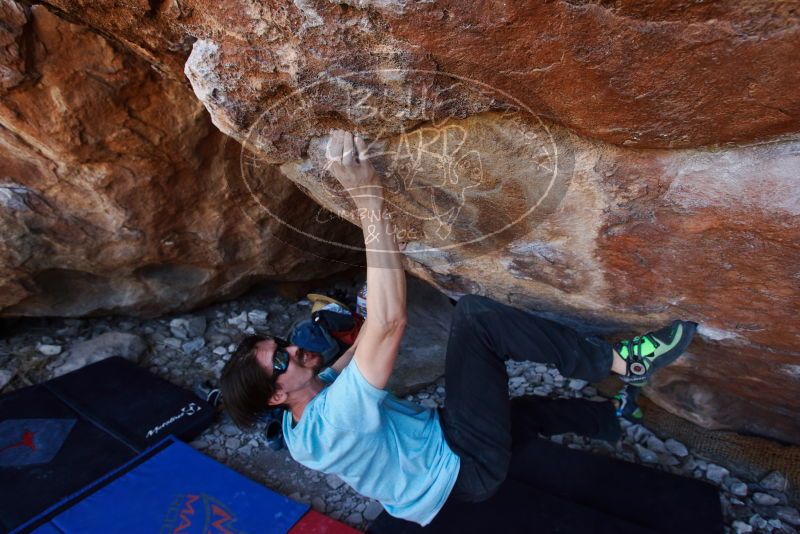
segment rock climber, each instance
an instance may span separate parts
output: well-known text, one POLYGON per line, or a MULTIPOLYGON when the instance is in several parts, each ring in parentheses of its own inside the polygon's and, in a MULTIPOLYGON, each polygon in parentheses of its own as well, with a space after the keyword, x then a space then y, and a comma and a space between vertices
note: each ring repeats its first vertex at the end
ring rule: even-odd
POLYGON ((697 324, 678 320, 663 328, 612 345, 596 337, 585 337, 567 327, 479 295, 466 295, 456 303, 446 354, 446 407, 437 411, 397 398, 386 390, 407 321, 405 276, 390 214, 386 213, 381 179, 369 159, 364 139, 338 129, 331 134, 326 155, 332 174, 350 194, 362 223, 367 258, 367 318, 353 346, 330 367, 321 370, 321 357, 274 337, 250 337, 239 346, 222 372, 221 385, 225 408, 238 426, 251 426, 265 409, 284 406, 283 431, 288 450, 296 461, 314 470, 336 475, 362 495, 378 500, 389 514, 426 526, 450 498, 474 503, 491 497, 507 477, 512 450, 512 421, 522 421, 544 435, 576 430, 607 438, 619 438, 615 409, 625 411, 624 402, 563 401, 523 398, 513 403, 509 398, 506 359, 553 364, 565 376, 596 382, 613 372, 634 387, 644 385, 657 370, 674 361, 688 346, 697 324), (582 402, 580 410, 570 409, 568 405, 582 402))

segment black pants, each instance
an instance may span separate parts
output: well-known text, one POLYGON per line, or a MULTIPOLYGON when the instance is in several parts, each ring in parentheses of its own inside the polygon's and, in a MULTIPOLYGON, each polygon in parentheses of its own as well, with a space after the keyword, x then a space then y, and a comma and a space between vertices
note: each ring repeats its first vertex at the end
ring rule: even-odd
POLYGON ((474 502, 485 500, 495 493, 508 474, 514 443, 529 439, 539 434, 555 434, 570 431, 597 438, 615 440, 620 436, 620 427, 610 402, 601 403, 579 400, 553 400, 531 397, 509 400, 505 362, 510 359, 554 364, 564 376, 598 382, 609 374, 612 361, 612 346, 598 338, 584 338, 569 328, 480 296, 468 295, 461 298, 455 308, 446 355, 446 406, 441 412, 443 429, 449 445, 461 459, 461 469, 450 498, 474 502))

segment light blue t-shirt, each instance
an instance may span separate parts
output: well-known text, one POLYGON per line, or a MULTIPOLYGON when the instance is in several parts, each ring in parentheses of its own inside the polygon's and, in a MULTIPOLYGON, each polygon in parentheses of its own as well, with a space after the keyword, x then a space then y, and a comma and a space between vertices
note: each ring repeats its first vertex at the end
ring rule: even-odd
POLYGON ((400 399, 367 383, 353 359, 337 378, 334 370, 328 368, 319 375, 322 380, 330 384, 310 401, 296 426, 292 427, 292 415, 288 411, 284 414, 283 425, 284 439, 293 458, 307 467, 328 474, 335 474, 360 494, 378 500, 389 514, 424 525, 430 523, 442 507, 455 484, 461 460, 449 447, 444 438, 437 412, 400 399))

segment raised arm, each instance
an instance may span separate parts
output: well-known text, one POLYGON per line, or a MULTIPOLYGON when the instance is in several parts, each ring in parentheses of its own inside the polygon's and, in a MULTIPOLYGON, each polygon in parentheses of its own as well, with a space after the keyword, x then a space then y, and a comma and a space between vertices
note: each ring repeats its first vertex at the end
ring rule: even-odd
POLYGON ((368 316, 362 328, 360 339, 354 358, 359 369, 369 383, 378 388, 384 388, 392 372, 400 343, 406 324, 406 289, 405 276, 395 235, 391 228, 390 214, 384 209, 383 187, 379 176, 369 161, 365 142, 359 137, 354 138, 349 132, 334 130, 328 146, 327 155, 332 173, 349 193, 355 204, 362 229, 366 248, 368 293, 367 298, 368 316))

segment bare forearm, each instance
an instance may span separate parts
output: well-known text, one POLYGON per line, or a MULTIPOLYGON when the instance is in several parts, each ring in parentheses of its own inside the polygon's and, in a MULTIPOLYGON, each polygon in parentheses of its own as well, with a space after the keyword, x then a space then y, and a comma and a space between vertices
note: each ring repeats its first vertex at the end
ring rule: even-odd
POLYGON ((356 202, 364 236, 367 262, 367 281, 368 289, 367 298, 368 320, 375 326, 391 328, 404 321, 406 317, 406 285, 404 272, 390 214, 385 210, 382 198, 371 198, 356 202))

